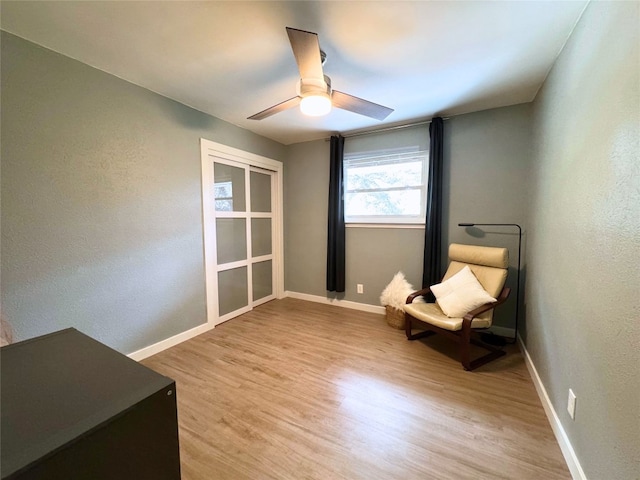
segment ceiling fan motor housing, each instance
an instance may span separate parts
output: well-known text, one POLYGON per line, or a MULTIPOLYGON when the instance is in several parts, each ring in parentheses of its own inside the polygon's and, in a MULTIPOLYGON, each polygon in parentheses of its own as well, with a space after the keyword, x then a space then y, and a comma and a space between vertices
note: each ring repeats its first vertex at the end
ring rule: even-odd
POLYGON ((298 96, 304 98, 308 96, 331 96, 331 79, 327 76, 325 74, 323 79, 315 78, 301 78, 297 84, 297 90, 298 96))

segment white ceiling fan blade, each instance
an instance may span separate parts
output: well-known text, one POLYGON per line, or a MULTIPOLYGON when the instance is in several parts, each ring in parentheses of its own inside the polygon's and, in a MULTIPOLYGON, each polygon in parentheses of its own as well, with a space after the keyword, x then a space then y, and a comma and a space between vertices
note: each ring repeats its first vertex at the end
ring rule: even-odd
POLYGON ((280 112, 294 107, 299 105, 301 98, 298 96, 296 96, 264 110, 249 117, 247 119, 256 120, 261 120, 268 117, 280 112))
POLYGON ((339 91, 334 90, 331 97, 333 106, 342 109, 356 113, 379 120, 383 120, 395 110, 339 91))
POLYGON ((288 27, 286 27, 287 32, 300 74, 301 79, 308 79, 313 78, 322 80, 324 77, 322 66, 322 62, 318 37, 316 33, 309 32, 288 27))

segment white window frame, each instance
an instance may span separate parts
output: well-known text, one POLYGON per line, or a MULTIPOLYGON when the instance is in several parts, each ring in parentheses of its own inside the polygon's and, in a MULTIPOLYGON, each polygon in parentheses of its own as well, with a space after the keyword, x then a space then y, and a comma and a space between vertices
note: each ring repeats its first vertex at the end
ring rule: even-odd
POLYGON ((343 166, 345 213, 345 223, 355 226, 374 225, 424 225, 426 213, 426 197, 428 181, 429 159, 429 151, 420 150, 416 147, 388 150, 382 150, 344 155, 343 166), (365 164, 385 164, 402 163, 415 158, 420 158, 422 165, 421 179, 419 183, 404 187, 382 188, 376 190, 381 192, 386 191, 411 190, 420 189, 420 212, 415 215, 349 215, 347 211, 347 194, 366 190, 347 190, 347 176, 349 168, 353 168, 365 164))

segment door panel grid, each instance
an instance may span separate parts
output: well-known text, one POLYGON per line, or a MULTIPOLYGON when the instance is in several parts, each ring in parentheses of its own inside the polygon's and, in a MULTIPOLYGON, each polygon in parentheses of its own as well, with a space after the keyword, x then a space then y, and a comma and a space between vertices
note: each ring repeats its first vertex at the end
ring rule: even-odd
POLYGON ((214 215, 215 271, 215 294, 218 323, 250 310, 255 306, 275 298, 274 286, 275 280, 274 257, 273 246, 275 242, 273 202, 275 184, 273 171, 264 170, 223 158, 212 157, 213 186, 211 198, 214 215))

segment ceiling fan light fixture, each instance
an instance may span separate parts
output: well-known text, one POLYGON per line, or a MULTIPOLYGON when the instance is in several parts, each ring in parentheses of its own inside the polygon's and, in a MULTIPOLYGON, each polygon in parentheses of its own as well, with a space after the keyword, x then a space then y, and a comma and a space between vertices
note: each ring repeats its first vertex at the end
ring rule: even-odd
POLYGON ((322 116, 328 114, 331 110, 332 107, 331 100, 328 94, 314 94, 303 97, 300 103, 300 109, 303 114, 310 116, 322 116))
POLYGON ((302 113, 309 116, 322 116, 328 114, 333 107, 359 114, 382 121, 394 110, 387 107, 338 91, 332 90, 330 78, 323 73, 323 66, 326 60, 326 53, 320 49, 317 33, 286 27, 287 33, 300 74, 300 78, 297 83, 297 96, 281 102, 247 118, 253 120, 261 120, 277 113, 299 105, 302 113))

